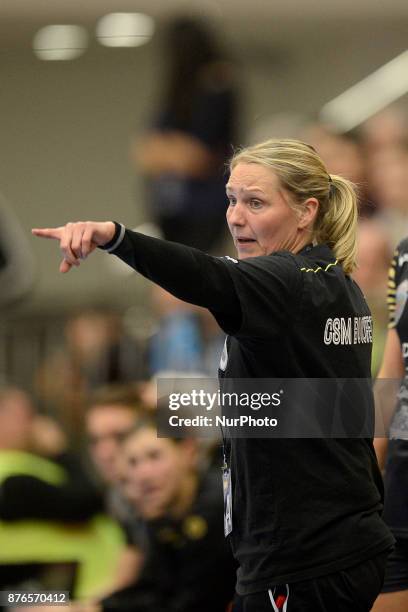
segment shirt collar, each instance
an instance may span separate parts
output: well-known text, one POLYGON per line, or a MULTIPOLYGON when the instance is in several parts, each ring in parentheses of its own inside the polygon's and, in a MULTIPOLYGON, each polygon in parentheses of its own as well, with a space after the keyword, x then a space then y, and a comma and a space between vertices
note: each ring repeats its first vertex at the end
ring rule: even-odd
POLYGON ((328 245, 322 244, 314 245, 310 243, 304 247, 296 255, 301 255, 309 257, 321 258, 328 261, 335 260, 334 254, 328 245))

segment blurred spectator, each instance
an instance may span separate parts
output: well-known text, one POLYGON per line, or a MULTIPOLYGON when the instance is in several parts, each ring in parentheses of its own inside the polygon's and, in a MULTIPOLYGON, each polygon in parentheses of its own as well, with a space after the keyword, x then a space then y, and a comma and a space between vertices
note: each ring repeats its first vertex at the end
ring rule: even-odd
POLYGON ((372 191, 378 205, 378 218, 391 243, 398 243, 408 232, 408 145, 403 146, 395 146, 377 150, 369 157, 369 179, 372 191))
POLYGON ((41 367, 37 375, 37 392, 49 411, 55 413, 72 442, 78 444, 81 438, 85 405, 88 393, 99 386, 115 383, 124 383, 140 380, 143 376, 143 356, 141 347, 124 332, 119 315, 108 311, 88 310, 79 313, 68 320, 65 327, 65 346, 56 351, 41 367))
POLYGON ((381 111, 369 119, 361 126, 360 131, 364 145, 369 156, 378 152, 389 148, 393 148, 408 144, 408 115, 406 106, 395 104, 381 111))
POLYGON ((165 57, 169 63, 167 82, 159 114, 151 130, 134 149, 135 162, 149 180, 150 212, 166 239, 185 243, 207 251, 211 250, 224 233, 224 218, 226 205, 225 190, 225 162, 231 153, 236 121, 235 98, 231 65, 224 60, 210 31, 200 22, 186 18, 180 18, 169 25, 166 35, 165 57))
POLYGON ((388 312, 385 297, 387 293, 387 286, 389 262, 391 258, 391 247, 386 235, 379 224, 373 220, 365 220, 360 222, 358 230, 357 251, 357 262, 358 266, 353 274, 354 279, 363 291, 373 316, 373 340, 372 363, 372 375, 376 376, 381 363, 384 348, 388 319, 388 312))
POLYGON ((148 358, 150 375, 154 376, 164 372, 172 372, 173 377, 186 377, 194 374, 198 377, 205 375, 217 377, 217 366, 222 351, 225 338, 214 318, 207 310, 182 302, 157 285, 152 285, 152 306, 157 318, 156 328, 148 344, 148 358))
POLYGON ((300 138, 314 147, 323 160, 330 174, 338 174, 350 180, 357 186, 359 197, 359 207, 361 216, 371 216, 375 211, 375 207, 368 189, 366 160, 364 150, 361 144, 357 138, 350 134, 340 134, 332 132, 328 127, 318 124, 311 124, 303 128, 300 134, 300 138))
POLYGON ((25 451, 29 449, 31 442, 31 436, 35 415, 35 411, 29 396, 23 391, 17 388, 11 387, 3 387, 0 392, 0 446, 1 450, 10 449, 25 451))
POLYGON ((113 516, 119 520, 125 520, 129 512, 120 492, 121 474, 119 460, 119 451, 121 443, 140 417, 141 409, 139 395, 134 387, 116 386, 107 386, 97 390, 89 397, 85 418, 85 424, 89 453, 98 478, 104 485, 106 492, 106 509, 113 516))
POLYGON ((322 158, 330 173, 342 175, 359 186, 365 179, 365 167, 364 156, 361 147, 355 139, 349 136, 332 132, 325 126, 318 124, 311 124, 302 129, 302 138, 309 144, 313 146, 322 158))
POLYGON ((387 291, 387 283, 389 264, 391 258, 392 250, 389 242, 380 225, 375 220, 365 220, 360 222, 358 229, 358 237, 357 246, 358 250, 357 263, 358 264, 353 276, 356 281, 362 289, 365 295, 376 296, 384 302, 384 297, 387 291))
POLYGON ((195 442, 190 439, 174 440, 158 437, 154 423, 143 421, 126 438, 123 448, 126 472, 126 490, 136 509, 146 521, 148 537, 148 555, 139 580, 129 588, 117 592, 102 601, 102 609, 106 611, 137 610, 141 612, 156 610, 164 612, 224 612, 233 596, 235 579, 235 569, 228 543, 223 536, 223 509, 222 486, 219 475, 210 473, 200 478, 197 469, 197 450, 195 442))
POLYGON ((78 521, 87 519, 102 509, 102 500, 98 489, 94 486, 76 457, 67 451, 65 438, 55 423, 48 419, 36 416, 34 407, 28 395, 20 389, 9 387, 0 390, 0 473, 0 518, 7 521, 34 518, 44 520, 78 521))
POLYGON ((401 103, 397 103, 383 110, 366 121, 359 130, 367 161, 370 192, 378 207, 378 220, 391 243, 396 245, 408 232, 408 109, 401 103))
POLYGON ((105 492, 105 510, 121 524, 122 528, 126 531, 132 530, 133 540, 122 553, 116 574, 113 578, 112 584, 106 585, 107 589, 118 588, 125 586, 135 579, 139 572, 143 560, 146 543, 144 524, 137 516, 131 505, 125 498, 122 491, 123 487, 123 471, 121 463, 120 448, 124 438, 128 435, 143 412, 139 396, 134 387, 116 386, 111 386, 97 389, 90 398, 86 415, 85 424, 90 456, 98 477, 103 484, 105 492))
POLYGON ((155 284, 152 288, 152 305, 158 317, 157 328, 150 340, 148 350, 149 368, 151 376, 160 371, 170 370, 176 372, 199 372, 203 366, 203 346, 197 308, 179 300, 155 284))
POLYGON ((48 419, 37 417, 29 396, 20 389, 9 387, 0 389, 0 589, 34 590, 53 589, 67 590, 78 596, 88 597, 99 591, 117 564, 119 552, 123 547, 123 537, 116 524, 100 513, 102 509, 102 496, 76 457, 66 450, 65 439, 58 427, 48 419), (98 542, 98 552, 94 550, 98 542))
POLYGON ((385 497, 383 517, 395 538, 395 546, 388 557, 382 591, 372 609, 376 612, 405 612, 408 608, 408 471, 408 390, 407 385, 408 381, 407 324, 407 249, 408 241, 406 237, 395 249, 390 268, 387 299, 389 314, 389 323, 385 349, 381 366, 375 388, 376 412, 378 419, 377 437, 374 441, 379 466, 383 470, 385 497))
MULTIPOLYGON (((218 390, 218 377, 212 372, 178 372, 168 370, 159 372, 156 376, 139 387, 143 403, 146 408, 146 414, 159 419, 166 415, 168 410, 167 398, 169 393, 187 393, 191 391, 192 382, 196 379, 200 388, 207 388, 210 393, 218 390)), ((205 431, 196 428, 198 458, 197 463, 198 469, 203 472, 210 468, 214 468, 218 471, 223 459, 221 429, 218 433, 218 437, 209 437, 205 435, 205 431)), ((216 364, 218 364, 225 339, 225 335, 222 339, 221 350, 216 353, 216 364)), ((214 344, 209 343, 208 349, 213 350, 218 343, 214 339, 214 344)))

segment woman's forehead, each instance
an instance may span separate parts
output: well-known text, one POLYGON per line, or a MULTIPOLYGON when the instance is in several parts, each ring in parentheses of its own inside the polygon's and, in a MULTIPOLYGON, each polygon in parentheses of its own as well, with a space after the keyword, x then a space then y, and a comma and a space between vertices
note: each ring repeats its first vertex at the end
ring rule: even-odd
POLYGON ((265 191, 279 186, 279 180, 272 168, 268 168, 260 164, 252 163, 238 163, 232 170, 226 188, 229 190, 244 190, 251 191, 258 190, 265 191))

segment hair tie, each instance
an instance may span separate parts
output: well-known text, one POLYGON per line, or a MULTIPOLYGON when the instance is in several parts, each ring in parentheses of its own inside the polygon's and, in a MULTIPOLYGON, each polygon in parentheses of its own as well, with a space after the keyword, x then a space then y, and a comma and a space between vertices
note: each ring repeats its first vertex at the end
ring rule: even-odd
POLYGON ((328 175, 329 189, 328 198, 330 199, 332 196, 334 192, 334 184, 332 179, 330 175, 328 175))

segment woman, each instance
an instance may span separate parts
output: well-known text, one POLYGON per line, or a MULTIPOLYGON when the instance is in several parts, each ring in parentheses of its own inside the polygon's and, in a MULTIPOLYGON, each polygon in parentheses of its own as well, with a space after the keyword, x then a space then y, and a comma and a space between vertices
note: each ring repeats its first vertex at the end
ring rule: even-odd
POLYGON ((408 275, 407 268, 408 240, 404 239, 398 246, 393 258, 389 274, 388 291, 389 327, 383 360, 378 376, 377 389, 380 397, 386 394, 387 404, 392 402, 392 406, 382 404, 382 408, 386 410, 385 421, 389 421, 389 414, 395 413, 392 417, 389 432, 390 440, 384 437, 375 439, 375 446, 380 467, 385 469, 384 477, 386 494, 384 518, 396 539, 395 549, 388 558, 384 585, 373 609, 376 612, 401 612, 408 609, 408 487, 407 472, 408 428, 407 383, 406 370, 408 363, 407 340, 407 299, 408 275), (397 402, 394 394, 390 393, 389 389, 402 379, 397 402))
MULTIPOLYGON (((371 334, 342 341, 332 332, 335 326, 351 317, 357 327, 370 321, 370 313, 359 288, 349 276, 354 266, 357 213, 356 195, 350 183, 338 176, 330 176, 313 148, 294 140, 272 140, 239 151, 230 162, 231 173, 227 186, 228 201, 227 220, 238 254, 238 260, 211 257, 191 248, 145 237, 112 223, 78 223, 55 229, 32 230, 37 235, 59 240, 64 257, 59 270, 66 273, 98 246, 119 256, 137 270, 181 299, 209 308, 224 331, 228 334, 220 365, 221 378, 370 378, 371 334)), ((230 438, 225 444, 226 480, 232 483, 232 521, 226 521, 228 537, 239 565, 235 609, 251 612, 275 609, 284 600, 283 611, 368 611, 382 585, 385 560, 394 540, 381 519, 382 485, 371 439, 278 439, 230 438)))

